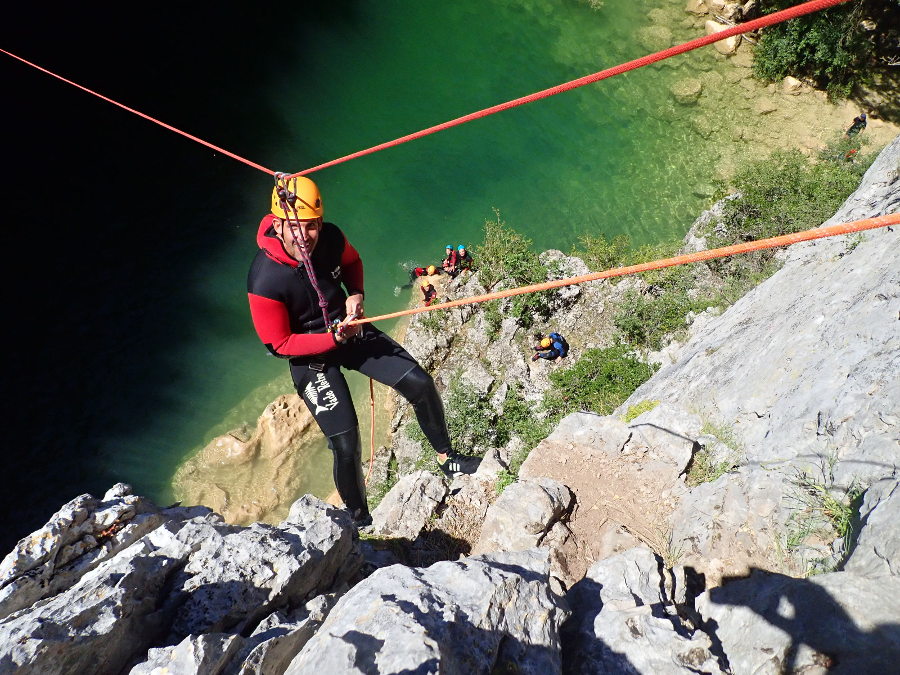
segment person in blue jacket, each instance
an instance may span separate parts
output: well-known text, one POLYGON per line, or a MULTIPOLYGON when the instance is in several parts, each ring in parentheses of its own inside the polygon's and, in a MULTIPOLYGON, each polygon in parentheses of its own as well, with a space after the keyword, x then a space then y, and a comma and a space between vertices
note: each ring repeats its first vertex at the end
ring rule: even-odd
POLYGON ((569 346, 565 338, 557 332, 551 332, 548 336, 541 338, 539 343, 534 346, 535 354, 532 355, 532 362, 541 358, 549 360, 555 360, 567 356, 569 350, 569 346))

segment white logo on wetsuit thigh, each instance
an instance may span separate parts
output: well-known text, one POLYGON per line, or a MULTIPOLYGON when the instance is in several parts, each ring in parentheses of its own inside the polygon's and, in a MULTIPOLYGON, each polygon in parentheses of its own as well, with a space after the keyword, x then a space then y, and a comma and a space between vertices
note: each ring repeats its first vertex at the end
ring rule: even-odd
POLYGON ((338 405, 338 400, 329 383, 323 373, 318 373, 314 381, 309 382, 304 389, 304 395, 315 408, 313 412, 314 415, 332 410, 338 405), (320 392, 324 392, 321 397, 322 401, 320 404, 319 395, 320 392))

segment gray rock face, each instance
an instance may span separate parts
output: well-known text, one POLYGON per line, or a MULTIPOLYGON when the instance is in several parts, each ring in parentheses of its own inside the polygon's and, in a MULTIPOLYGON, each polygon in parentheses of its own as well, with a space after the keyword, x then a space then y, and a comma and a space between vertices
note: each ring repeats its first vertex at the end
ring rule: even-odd
POLYGON ((0 672, 33 673, 43 675, 62 673, 117 673, 134 654, 146 649, 164 634, 166 618, 158 609, 165 594, 165 586, 184 562, 145 542, 138 542, 85 575, 78 584, 64 592, 6 617, 0 624, 0 672))
POLYGON ((900 655, 900 577, 870 579, 846 572, 838 572, 802 579, 758 571, 749 578, 733 582, 704 594, 697 599, 697 608, 706 622, 706 630, 720 640, 733 673, 777 674, 787 672, 870 673, 895 672, 900 655))
POLYGON ((473 550, 474 555, 490 551, 521 551, 539 546, 554 524, 570 511, 574 503, 574 497, 567 487, 549 478, 539 478, 515 483, 507 487, 499 498, 488 509, 479 540, 473 550))
POLYGON ((515 672, 542 675, 560 672, 558 629, 567 614, 563 601, 548 590, 548 561, 546 552, 530 551, 469 558, 456 562, 442 562, 420 570, 397 565, 380 570, 353 588, 338 602, 321 628, 292 662, 286 673, 373 673, 428 672, 465 675, 473 673, 502 672, 509 667, 515 672))
MULTIPOLYGON (((35 673, 117 673, 131 664, 140 672, 151 672, 158 667, 174 672, 217 672, 234 658, 245 641, 236 632, 251 628, 274 609, 297 605, 343 584, 358 571, 362 560, 356 546, 355 529, 347 513, 309 496, 295 502, 288 519, 277 528, 263 524, 245 528, 223 525, 221 518, 202 509, 157 510, 152 514, 163 523, 132 544, 126 537, 113 542, 120 551, 95 564, 91 549, 83 554, 93 565, 73 586, 33 603, 34 587, 10 585, 9 603, 28 605, 0 621, 0 672, 35 673), (171 646, 156 648, 139 664, 148 648, 165 643, 168 634, 171 646)), ((44 529, 23 541, 6 563, 9 570, 38 569, 45 575, 46 588, 53 588, 56 578, 49 570, 49 561, 60 559, 61 541, 71 540, 90 521, 108 529, 117 519, 101 518, 110 499, 99 501, 87 495, 64 508, 44 529)), ((248 641, 247 663, 276 663, 294 655, 280 653, 277 644, 258 638, 248 641)), ((284 632, 293 634, 279 641, 299 648, 325 616, 311 607, 304 618, 307 622, 284 632)), ((81 558, 66 558, 66 565, 78 565, 81 558)), ((66 567, 62 578, 72 578, 66 567)))
POLYGON ((325 592, 335 584, 345 580, 357 570, 343 566, 354 548, 350 516, 344 511, 308 497, 295 502, 288 519, 279 528, 259 523, 244 528, 237 526, 220 526, 204 539, 185 567, 184 581, 176 589, 188 596, 178 611, 173 626, 174 633, 182 636, 230 629, 239 632, 247 625, 252 625, 290 599, 305 599, 325 592), (297 514, 302 506, 307 512, 300 521, 297 514), (338 578, 339 570, 345 578, 338 578))
MULTIPOLYGON (((900 334, 897 330, 897 303, 900 296, 900 248, 896 244, 899 233, 882 228, 853 238, 839 237, 793 246, 785 253, 786 266, 719 316, 703 324, 685 347, 678 362, 665 367, 637 390, 619 410, 645 399, 667 400, 698 411, 707 421, 732 427, 751 462, 783 462, 802 458, 812 465, 835 457, 835 482, 847 486, 854 477, 869 482, 897 471, 900 386, 900 334)), ((877 158, 858 189, 827 224, 900 211, 900 185, 896 168, 900 152, 900 137, 877 158)))
POLYGON ((868 489, 860 513, 860 521, 861 531, 855 548, 845 566, 845 570, 865 577, 876 577, 888 575, 900 576, 900 488, 896 479, 890 478, 876 483, 868 489))
POLYGON ((698 630, 694 635, 675 613, 672 599, 667 596, 665 581, 660 573, 660 562, 648 548, 638 547, 596 563, 569 594, 574 614, 564 628, 563 637, 564 672, 568 674, 619 673, 721 673, 709 637, 698 630))
POLYGON ((448 491, 445 482, 440 478, 426 471, 418 471, 403 476, 382 500, 372 514, 373 520, 373 534, 385 535, 415 540, 437 508, 443 501, 448 491))

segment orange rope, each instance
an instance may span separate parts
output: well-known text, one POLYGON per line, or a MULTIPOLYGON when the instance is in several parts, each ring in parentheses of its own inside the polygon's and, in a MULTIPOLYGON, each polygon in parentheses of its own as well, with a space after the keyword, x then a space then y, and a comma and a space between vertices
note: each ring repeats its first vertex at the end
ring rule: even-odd
POLYGON ((365 479, 364 484, 368 485, 368 482, 373 470, 374 459, 375 455, 375 406, 373 380, 370 377, 369 382, 370 396, 371 416, 370 420, 371 424, 370 437, 370 460, 369 469, 365 479))
POLYGON ((785 235, 709 250, 583 275, 484 294, 424 307, 419 307, 373 317, 353 320, 350 325, 367 323, 430 311, 450 308, 551 289, 602 279, 622 276, 674 266, 796 244, 801 242, 900 224, 900 212, 883 216, 813 229, 785 235))

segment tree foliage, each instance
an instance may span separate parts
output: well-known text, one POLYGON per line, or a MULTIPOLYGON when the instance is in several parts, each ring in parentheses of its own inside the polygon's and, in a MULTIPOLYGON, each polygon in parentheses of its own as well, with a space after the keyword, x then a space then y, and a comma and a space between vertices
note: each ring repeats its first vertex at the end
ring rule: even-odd
MULTIPOLYGON (((765 28, 754 53, 754 74, 765 81, 778 81, 788 75, 812 80, 818 88, 824 89, 832 99, 843 98, 849 95, 854 86, 868 81, 870 70, 887 39, 891 29, 900 18, 900 0, 870 0, 847 3, 765 28)), ((771 13, 797 4, 795 0, 761 0, 760 6, 763 13, 771 13)))

